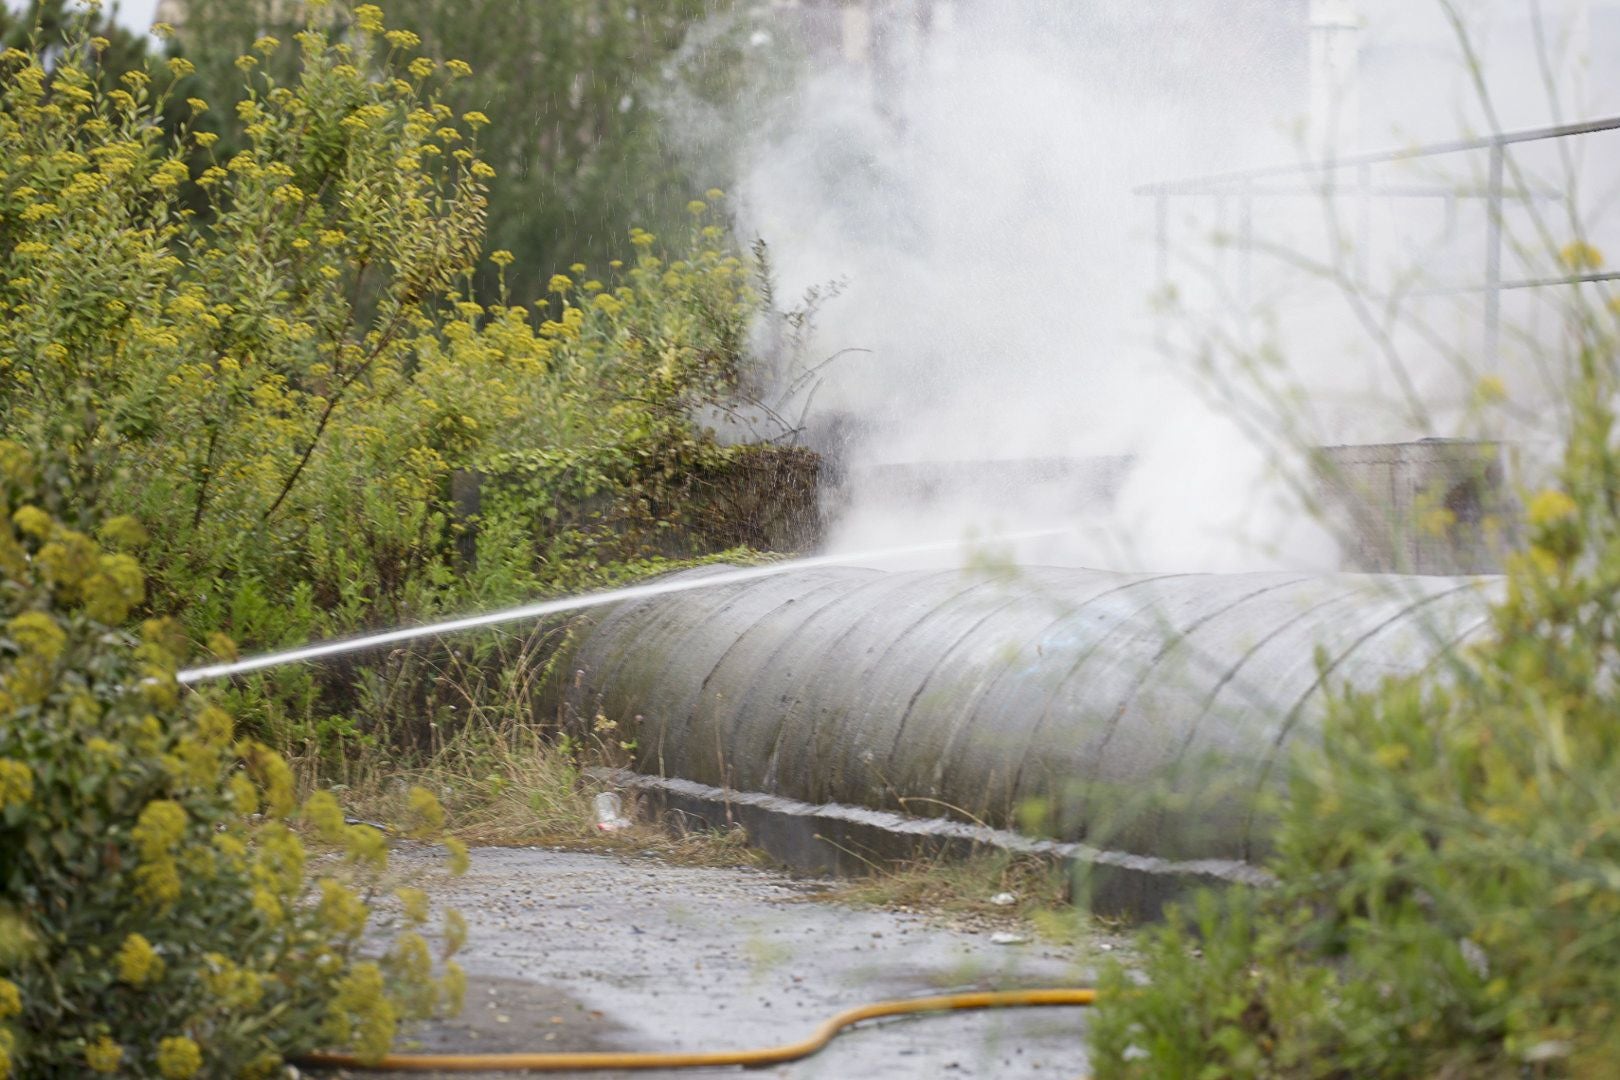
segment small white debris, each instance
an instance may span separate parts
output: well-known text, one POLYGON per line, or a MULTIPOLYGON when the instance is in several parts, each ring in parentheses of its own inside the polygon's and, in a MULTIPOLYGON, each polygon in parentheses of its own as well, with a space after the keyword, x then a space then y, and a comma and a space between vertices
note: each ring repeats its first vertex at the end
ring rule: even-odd
POLYGON ((1523 1055, 1523 1060, 1530 1063, 1542 1062, 1567 1057, 1571 1054, 1574 1048, 1570 1042, 1563 1040, 1548 1040, 1536 1044, 1527 1049, 1523 1055))
POLYGON ((1482 947, 1476 942, 1466 937, 1459 940, 1459 949, 1465 962, 1476 976, 1483 981, 1489 977, 1489 965, 1487 956, 1482 947))
POLYGON ((1017 898, 1015 894, 1008 892, 1001 892, 992 896, 989 901, 992 905, 1003 907, 1012 906, 1017 903, 1017 898))
POLYGON ((1002 945, 1023 944, 1030 942, 1029 936, 1011 932, 1002 931, 991 934, 990 940, 992 944, 1002 945))
POLYGON ((610 792, 602 792, 595 796, 594 804, 597 828, 602 831, 618 831, 629 827, 633 823, 622 815, 622 800, 618 794, 610 792))

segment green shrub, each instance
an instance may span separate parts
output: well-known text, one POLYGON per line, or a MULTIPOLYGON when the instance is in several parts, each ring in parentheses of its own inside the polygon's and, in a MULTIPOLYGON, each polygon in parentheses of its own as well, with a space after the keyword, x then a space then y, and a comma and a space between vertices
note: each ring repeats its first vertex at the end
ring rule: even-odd
MULTIPOLYGON (((428 59, 411 31, 386 29, 379 9, 361 5, 354 30, 334 41, 319 6, 299 36, 300 68, 286 85, 264 74, 254 52, 242 56, 247 150, 217 161, 202 100, 172 143, 163 138, 163 97, 139 70, 103 86, 94 43, 79 33, 0 56, 0 366, 7 435, 35 449, 46 477, 47 508, 72 522, 79 513, 132 513, 153 533, 154 605, 181 614, 200 638, 256 605, 237 594, 257 592, 272 607, 235 635, 249 645, 418 613, 455 585, 446 487, 452 469, 478 469, 504 453, 559 451, 633 500, 633 486, 720 451, 694 421, 698 410, 730 396, 747 374, 743 341, 757 305, 749 266, 733 253, 711 206, 694 201, 690 234, 668 255, 651 234, 632 229, 628 261, 552 276, 546 298, 485 306, 467 300, 466 286, 476 266, 492 171, 476 150, 482 113, 456 114, 438 97, 466 66, 428 59), (283 619, 287 581, 310 583, 302 618, 283 619), (179 193, 189 181, 204 190, 208 213, 193 214, 179 193), (42 52, 48 45, 61 54, 47 75, 42 52)), ((516 512, 536 514, 563 491, 542 493, 516 512)), ((512 257, 495 251, 490 260, 503 273, 512 257)))
MULTIPOLYGON (((622 254, 623 230, 632 222, 672 235, 679 232, 692 191, 702 191, 713 168, 690 169, 698 157, 671 138, 669 101, 678 96, 683 114, 701 108, 716 119, 703 127, 708 142, 720 136, 721 102, 787 64, 780 51, 747 47, 748 35, 766 15, 731 11, 731 0, 549 0, 543 5, 514 5, 504 0, 393 0, 385 4, 390 20, 421 35, 427 56, 470 61, 471 72, 450 90, 445 100, 458 109, 483 109, 492 121, 482 140, 499 175, 491 184, 490 243, 518 256, 506 273, 524 296, 541 294, 550 276, 581 260, 599 266, 622 254)), ((187 0, 184 19, 168 45, 199 67, 180 93, 219 98, 236 81, 231 62, 246 42, 265 32, 289 40, 305 16, 301 6, 270 0, 187 0)), ((285 76, 297 68, 294 50, 285 45, 261 60, 266 70, 285 76)), ((486 265, 478 275, 477 299, 494 299, 497 268, 486 265)), ((240 126, 225 116, 218 125, 225 145, 241 138, 240 126)), ((705 158, 716 163, 728 156, 719 148, 705 158)))
MULTIPOLYGON (((100 44, 79 32, 0 55, 0 238, 0 372, 6 381, 6 433, 40 451, 48 508, 70 520, 114 505, 145 520, 160 545, 162 571, 178 578, 281 565, 256 552, 280 553, 308 527, 308 482, 337 435, 404 384, 431 307, 477 256, 489 169, 470 149, 479 117, 459 119, 432 98, 404 38, 375 24, 353 42, 332 42, 316 23, 299 35, 303 67, 291 88, 257 75, 254 54, 241 57, 247 92, 234 111, 246 122, 252 146, 191 176, 189 155, 211 156, 213 137, 193 122, 171 143, 162 136, 163 99, 140 70, 104 86, 94 59, 100 44), (193 179, 211 201, 205 225, 182 203, 180 188, 193 179), (47 74, 44 50, 57 50, 47 74)), ((404 473, 413 480, 425 462, 406 459, 404 473)), ((200 118, 209 104, 194 100, 188 107, 200 118)))
MULTIPOLYGON (((133 518, 109 518, 93 536, 65 527, 34 503, 38 470, 20 445, 0 444, 0 852, 0 1077, 110 1073, 165 1077, 267 1075, 289 1051, 340 1043, 374 1055, 387 1051, 399 1019, 458 1004, 460 975, 451 962, 434 982, 424 941, 415 931, 402 935, 381 962, 362 959, 357 950, 368 912, 356 889, 334 877, 310 881, 296 819, 345 852, 349 880, 372 878, 387 861, 381 834, 346 823, 333 798, 318 794, 299 806, 286 762, 266 746, 237 736, 230 716, 201 696, 182 692, 173 675, 185 643, 172 622, 148 621, 133 633, 121 626, 144 592, 144 578, 131 550, 145 540, 133 518)), ((443 822, 430 795, 419 793, 417 822, 429 833, 443 822)))
MULTIPOLYGON (((736 254, 718 217, 720 192, 689 206, 690 230, 667 246, 641 229, 627 237, 625 260, 555 275, 534 303, 470 301, 491 174, 476 140, 487 118, 444 103, 468 66, 425 56, 413 32, 389 27, 370 4, 345 12, 313 3, 295 44, 263 39, 239 60, 244 90, 234 109, 247 149, 225 155, 212 105, 156 89, 188 86, 189 60, 172 57, 166 77, 110 71, 82 25, 0 57, 0 434, 29 446, 41 467, 41 506, 76 528, 118 513, 137 518, 150 534, 147 613, 174 615, 196 643, 222 632, 252 650, 415 620, 620 576, 610 564, 660 554, 662 519, 681 517, 692 494, 680 481, 694 468, 722 468, 742 451, 718 445, 696 419, 747 387, 750 365, 743 341, 760 305, 753 266, 736 254), (478 559, 464 559, 449 489, 456 470, 504 472, 532 461, 566 466, 526 469, 524 484, 488 501, 478 522, 478 559), (635 537, 577 524, 579 502, 603 504, 603 521, 635 525, 635 537)), ((322 755, 356 749, 390 721, 362 711, 349 670, 327 676, 298 671, 253 680, 237 699, 237 718, 261 734, 308 732, 322 755)), ((499 284, 513 260, 498 250, 488 259, 499 284)))
POLYGON ((1376 691, 1340 694, 1330 703, 1320 744, 1299 752, 1276 830, 1275 889, 1206 895, 1146 936, 1146 986, 1115 969, 1092 1028, 1098 1077, 1611 1076, 1620 1050, 1620 599, 1620 458, 1612 408, 1620 369, 1609 309, 1569 324, 1576 345, 1569 401, 1573 420, 1557 485, 1528 499, 1528 549, 1511 559, 1488 641, 1455 651, 1433 673, 1389 681, 1376 691))

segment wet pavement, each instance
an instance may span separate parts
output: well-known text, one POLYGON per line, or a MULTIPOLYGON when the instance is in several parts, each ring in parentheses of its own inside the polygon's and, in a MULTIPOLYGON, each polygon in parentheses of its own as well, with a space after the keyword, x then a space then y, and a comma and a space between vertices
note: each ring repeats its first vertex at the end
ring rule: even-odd
MULTIPOLYGON (((715 1050, 766 1047, 802 1039, 832 1014, 871 1001, 965 990, 1089 985, 1079 949, 1034 941, 994 944, 991 929, 948 925, 938 918, 806 900, 818 886, 765 871, 678 866, 645 857, 533 848, 475 850, 466 876, 447 880, 428 849, 402 848, 392 858, 397 873, 465 916, 471 933, 460 959, 470 978, 466 1007, 460 1018, 409 1031, 398 1049, 444 1052, 715 1050)), ((801 1080, 851 1077, 1079 1077, 1085 1073, 1084 1010, 1058 1007, 969 1012, 875 1022, 842 1034, 818 1055, 798 1062, 748 1071, 746 1075, 801 1080)), ((585 1073, 597 1077, 709 1077, 745 1075, 740 1068, 585 1073)))

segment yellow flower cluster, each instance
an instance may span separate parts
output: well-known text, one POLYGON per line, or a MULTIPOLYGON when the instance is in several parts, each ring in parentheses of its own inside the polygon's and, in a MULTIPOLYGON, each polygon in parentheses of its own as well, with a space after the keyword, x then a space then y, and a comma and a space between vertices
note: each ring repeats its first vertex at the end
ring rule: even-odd
POLYGON ((470 855, 464 842, 452 837, 445 837, 443 842, 448 854, 448 868, 451 875, 457 877, 462 876, 470 867, 470 855))
POLYGON ((117 550, 126 552, 141 549, 150 539, 145 529, 136 518, 128 515, 120 515, 106 519, 97 530, 97 536, 104 544, 117 550))
POLYGON ((56 661, 66 647, 67 638, 65 633, 53 617, 42 611, 28 611, 14 617, 7 623, 8 634, 23 652, 46 661, 56 661))
POLYGON ((405 918, 413 925, 421 925, 428 920, 430 913, 430 902, 427 893, 414 887, 404 887, 397 890, 395 894, 400 901, 405 918))
POLYGON ((383 971, 374 961, 356 963, 341 980, 329 1006, 322 1032, 330 1042, 339 1045, 353 1045, 362 1060, 379 1060, 392 1045, 398 1021, 397 1011, 386 995, 383 971))
POLYGON ((143 809, 131 834, 142 861, 136 869, 137 892, 146 902, 165 910, 178 900, 182 891, 182 883, 175 851, 187 829, 188 821, 184 808, 172 800, 153 800, 143 809))
POLYGON ((1600 250, 1584 240, 1577 240, 1563 247, 1559 252, 1559 260, 1571 272, 1580 273, 1598 270, 1603 265, 1604 257, 1600 250))
POLYGON ((305 800, 302 810, 303 819, 316 829, 317 834, 325 843, 342 843, 346 827, 344 814, 336 798, 329 791, 319 791, 312 794, 305 800))
POLYGON ((456 961, 445 961, 443 974, 439 982, 438 988, 445 1014, 455 1015, 461 1012, 464 1006, 467 983, 467 979, 463 969, 456 961))
POLYGON ((1527 509, 1527 517, 1532 526, 1545 526, 1576 517, 1579 508, 1572 498, 1564 492, 1556 489, 1548 489, 1540 492, 1532 499, 1527 509))
POLYGON ((295 784, 291 769, 281 755, 257 740, 242 740, 234 749, 263 789, 263 803, 266 814, 275 818, 287 818, 296 808, 295 784))
POLYGON ((284 825, 278 822, 263 827, 258 834, 258 847, 253 866, 253 877, 257 884, 277 898, 296 899, 301 893, 306 854, 298 838, 284 825))
POLYGON ((117 744, 98 736, 93 736, 85 740, 85 748, 93 756, 112 764, 118 763, 124 756, 124 749, 117 744))
POLYGON ((132 986, 142 987, 160 980, 165 972, 166 964, 147 939, 139 933, 131 933, 126 937, 114 959, 118 979, 132 986))
POLYGON ((344 885, 332 879, 322 879, 319 885, 321 895, 318 906, 318 912, 323 925, 342 937, 353 938, 362 933, 369 918, 369 909, 356 893, 344 885))
POLYGON ((156 1059, 160 1075, 166 1080, 189 1080, 198 1074, 203 1064, 201 1050, 198 1044, 187 1036, 172 1036, 160 1040, 156 1059))
POLYGON ((8 633, 21 650, 15 661, 6 689, 9 698, 19 703, 32 704, 43 702, 50 693, 55 679, 55 667, 66 646, 67 639, 65 633, 52 617, 45 612, 29 611, 13 617, 7 624, 8 633))
POLYGON ((189 822, 184 807, 169 798, 150 801, 139 815, 131 836, 142 859, 149 862, 168 857, 184 835, 189 822))
POLYGON ((189 178, 189 171, 184 161, 170 159, 161 164, 152 175, 149 181, 152 187, 160 191, 168 191, 174 189, 189 178))
POLYGON ((122 1046, 108 1036, 103 1035, 85 1047, 85 1063, 91 1071, 100 1074, 115 1074, 123 1060, 124 1052, 122 1046))
POLYGON ((452 908, 446 908, 444 915, 443 942, 443 955, 447 958, 459 952, 466 942, 468 930, 465 920, 459 911, 452 908))
POLYGON ((32 799, 34 787, 32 770, 23 762, 7 759, 0 759, 0 812, 12 805, 24 805, 32 799))
POLYGON ((210 952, 204 958, 200 977, 206 991, 217 1005, 226 1010, 248 1010, 258 1004, 264 993, 264 979, 260 974, 242 967, 220 952, 210 952))
POLYGON ((355 8, 354 15, 357 24, 361 30, 370 33, 378 33, 384 30, 384 16, 382 10, 374 4, 364 4, 355 8))
POLYGON ((345 836, 345 846, 347 857, 354 863, 376 869, 385 868, 387 864, 388 850, 385 836, 380 831, 365 825, 348 826, 345 836))

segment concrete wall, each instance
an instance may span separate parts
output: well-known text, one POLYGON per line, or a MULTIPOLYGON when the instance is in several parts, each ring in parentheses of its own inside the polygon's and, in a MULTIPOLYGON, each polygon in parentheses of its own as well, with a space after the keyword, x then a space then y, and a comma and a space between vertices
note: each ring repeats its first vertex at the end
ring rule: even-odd
POLYGON ((1343 547, 1344 569, 1360 571, 1426 574, 1467 574, 1500 573, 1504 556, 1518 541, 1521 509, 1507 483, 1509 450, 1501 444, 1466 440, 1426 440, 1415 442, 1322 448, 1318 465, 1322 495, 1343 547))

